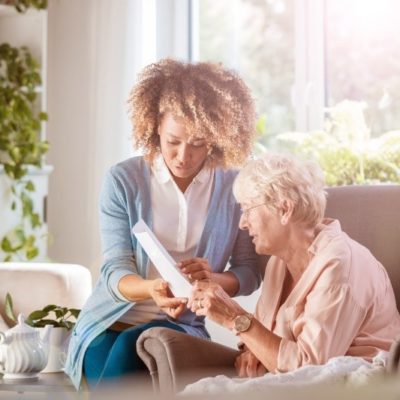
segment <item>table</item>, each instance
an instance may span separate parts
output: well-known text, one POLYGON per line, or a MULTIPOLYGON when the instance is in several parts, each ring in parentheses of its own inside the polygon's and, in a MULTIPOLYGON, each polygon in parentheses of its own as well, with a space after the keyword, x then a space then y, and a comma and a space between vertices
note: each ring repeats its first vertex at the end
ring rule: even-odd
POLYGON ((0 399, 41 399, 78 399, 82 394, 77 393, 72 383, 67 375, 62 372, 57 373, 47 373, 39 374, 38 380, 34 381, 16 381, 8 380, 6 381, 0 378, 0 399), (7 394, 3 392, 8 392, 7 394))

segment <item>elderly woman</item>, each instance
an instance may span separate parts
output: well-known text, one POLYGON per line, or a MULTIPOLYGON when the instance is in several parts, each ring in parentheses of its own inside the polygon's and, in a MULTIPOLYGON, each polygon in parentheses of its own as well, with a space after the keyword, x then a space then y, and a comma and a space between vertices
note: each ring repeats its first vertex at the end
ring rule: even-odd
POLYGON ((187 299, 173 297, 131 232, 131 228, 141 218, 147 223, 190 281, 208 279, 219 284, 230 296, 249 294, 259 286, 261 279, 258 267, 259 259, 247 231, 239 231, 240 208, 233 198, 232 185, 237 172, 229 169, 244 162, 249 154, 255 127, 254 105, 249 90, 239 76, 219 65, 210 63, 187 64, 167 59, 145 67, 129 98, 134 144, 144 152, 144 156, 130 158, 112 167, 106 176, 100 200, 100 226, 104 260, 99 281, 83 309, 76 324, 69 347, 66 369, 77 389, 81 383, 82 371, 90 386, 94 387, 103 380, 120 377, 145 368, 135 352, 137 339, 141 332, 154 326, 163 326, 205 338, 209 336, 204 326, 204 317, 197 316, 186 308, 187 299), (230 270, 224 270, 229 261, 230 270))
POLYGON ((215 283, 198 282, 188 305, 198 315, 206 316, 240 335, 243 351, 235 362, 239 376, 259 376, 268 371, 290 371, 307 364, 322 364, 332 357, 343 355, 359 356, 369 360, 380 350, 388 350, 394 338, 400 331, 400 320, 391 283, 384 268, 365 247, 353 240, 342 231, 338 220, 323 219, 326 202, 323 176, 317 165, 310 162, 303 162, 289 155, 267 154, 263 158, 249 163, 237 176, 233 188, 236 199, 240 202, 243 211, 239 228, 248 230, 258 253, 272 255, 267 265, 262 291, 254 316, 246 312, 215 283))

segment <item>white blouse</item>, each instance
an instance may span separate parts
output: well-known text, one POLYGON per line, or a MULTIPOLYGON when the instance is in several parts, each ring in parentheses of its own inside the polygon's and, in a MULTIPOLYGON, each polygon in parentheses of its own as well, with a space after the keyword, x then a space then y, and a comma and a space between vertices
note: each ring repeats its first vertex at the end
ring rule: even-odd
MULTIPOLYGON (((214 170, 205 166, 195 177, 184 193, 182 193, 171 176, 162 156, 160 156, 154 162, 151 168, 151 204, 153 215, 153 231, 159 240, 176 262, 194 257, 206 220, 213 187, 214 175, 214 170)), ((159 308, 152 299, 136 302, 129 311, 121 317, 120 321, 135 325, 149 322, 154 319, 165 320, 166 316, 159 308)), ((146 279, 154 279, 160 276, 151 263, 146 279)))

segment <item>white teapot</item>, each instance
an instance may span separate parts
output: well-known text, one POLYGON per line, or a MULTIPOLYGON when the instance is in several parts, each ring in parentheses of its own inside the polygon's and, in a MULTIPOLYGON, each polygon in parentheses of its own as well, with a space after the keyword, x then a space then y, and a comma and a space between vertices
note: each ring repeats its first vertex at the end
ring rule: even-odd
POLYGON ((19 313, 18 320, 18 324, 4 333, 0 331, 0 372, 4 374, 3 379, 7 380, 10 379, 27 379, 32 380, 37 379, 38 373, 44 369, 47 363, 49 346, 48 345, 50 331, 54 328, 50 325, 46 325, 44 329, 37 329, 31 327, 24 322, 25 320, 23 315, 19 313))

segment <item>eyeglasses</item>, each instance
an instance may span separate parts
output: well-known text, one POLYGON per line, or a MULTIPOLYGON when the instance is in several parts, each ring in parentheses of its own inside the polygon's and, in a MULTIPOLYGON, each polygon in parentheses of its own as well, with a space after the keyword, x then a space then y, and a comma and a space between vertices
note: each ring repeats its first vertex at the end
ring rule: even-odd
POLYGON ((256 205, 250 207, 246 209, 241 208, 242 215, 247 218, 249 215, 250 211, 256 208, 267 204, 265 201, 264 203, 263 203, 256 205))

